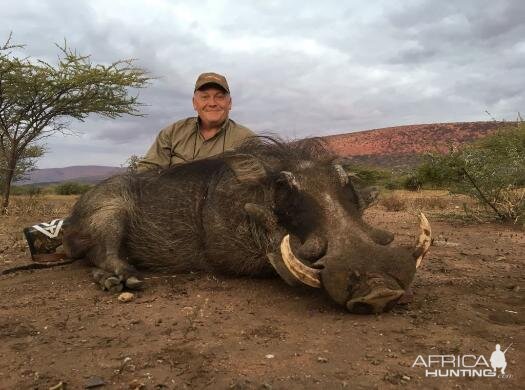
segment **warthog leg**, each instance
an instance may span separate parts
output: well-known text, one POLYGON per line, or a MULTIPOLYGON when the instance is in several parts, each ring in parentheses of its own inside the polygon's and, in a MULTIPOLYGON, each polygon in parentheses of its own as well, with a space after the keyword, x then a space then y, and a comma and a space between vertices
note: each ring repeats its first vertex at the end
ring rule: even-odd
POLYGON ((96 282, 105 290, 112 292, 119 292, 125 287, 132 289, 137 289, 142 287, 143 282, 136 277, 137 273, 136 269, 127 263, 118 256, 118 247, 121 243, 114 238, 119 236, 117 234, 107 235, 98 246, 94 247, 87 253, 87 257, 95 267, 93 271, 93 276, 96 282))
POLYGON ((95 268, 93 275, 96 282, 105 290, 116 292, 120 291, 125 287, 132 289, 140 288, 143 282, 138 279, 136 269, 125 261, 125 250, 123 242, 127 229, 130 223, 130 217, 134 206, 134 202, 125 189, 126 182, 122 183, 116 179, 112 186, 95 188, 92 192, 86 194, 77 204, 71 218, 76 221, 76 229, 64 230, 64 248, 73 257, 85 257, 95 268))

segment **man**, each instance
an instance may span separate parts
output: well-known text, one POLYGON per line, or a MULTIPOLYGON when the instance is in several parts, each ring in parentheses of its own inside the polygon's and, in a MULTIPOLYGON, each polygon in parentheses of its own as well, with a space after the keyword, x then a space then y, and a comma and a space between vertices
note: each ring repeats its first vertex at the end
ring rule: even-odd
POLYGON ((244 139, 256 135, 250 130, 228 118, 232 105, 229 86, 225 77, 216 73, 202 73, 196 80, 193 98, 193 107, 197 113, 197 117, 192 117, 178 121, 162 129, 144 157, 139 161, 137 171, 141 172, 151 169, 167 168, 176 164, 209 157, 237 147, 244 139))

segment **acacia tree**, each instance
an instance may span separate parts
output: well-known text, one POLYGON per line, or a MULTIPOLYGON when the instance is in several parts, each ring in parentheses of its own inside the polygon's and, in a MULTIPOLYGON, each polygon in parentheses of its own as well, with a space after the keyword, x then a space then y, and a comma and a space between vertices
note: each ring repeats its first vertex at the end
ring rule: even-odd
MULTIPOLYGON (((36 163, 36 159, 40 157, 44 154, 45 150, 41 145, 32 145, 27 147, 21 156, 16 165, 12 180, 14 182, 25 179, 29 173, 35 169, 36 163)), ((7 171, 7 160, 0 150, 0 188, 4 188, 5 178, 5 174, 7 171)))
POLYGON ((140 116, 138 96, 130 94, 131 89, 144 87, 150 79, 144 70, 134 65, 134 60, 119 60, 109 65, 93 64, 89 56, 81 55, 67 47, 66 43, 62 46, 57 45, 59 52, 56 64, 51 64, 42 60, 18 56, 14 53, 25 46, 11 44, 11 35, 0 49, 0 153, 6 159, 3 188, 2 214, 7 211, 11 186, 15 175, 17 165, 29 148, 37 141, 58 132, 67 134, 70 119, 82 121, 90 114, 94 113, 110 118, 115 118, 125 114, 140 116))

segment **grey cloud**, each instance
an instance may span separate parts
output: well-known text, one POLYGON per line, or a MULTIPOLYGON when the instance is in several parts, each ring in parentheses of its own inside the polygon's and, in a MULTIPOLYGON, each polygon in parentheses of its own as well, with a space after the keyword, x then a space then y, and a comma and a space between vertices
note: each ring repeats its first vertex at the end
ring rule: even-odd
MULTIPOLYGON (((89 161, 123 162, 131 154, 143 154, 159 129, 176 120, 194 114, 191 103, 192 89, 195 77, 201 72, 212 70, 227 74, 233 94, 232 118, 258 131, 272 131, 289 138, 335 133, 403 124, 486 119, 485 108, 498 118, 513 119, 525 103, 519 87, 525 84, 525 24, 522 18, 525 13, 525 3, 519 0, 499 2, 487 1, 344 2, 326 1, 309 4, 297 1, 223 2, 228 16, 220 19, 218 30, 223 41, 211 46, 206 39, 207 22, 197 18, 186 25, 175 22, 170 14, 155 13, 154 17, 139 17, 127 20, 95 8, 98 3, 53 0, 44 2, 19 1, 6 8, 0 18, 0 38, 13 29, 15 41, 29 44, 25 53, 53 61, 57 52, 52 43, 67 38, 70 46, 91 54, 94 62, 110 62, 120 58, 138 58, 137 63, 157 77, 147 89, 139 91, 146 117, 124 117, 114 120, 91 117, 84 123, 72 123, 72 127, 83 132, 82 138, 56 136, 47 140, 50 151, 42 160, 43 166, 60 166, 89 161), (267 40, 269 47, 234 49, 232 41, 248 37, 267 40), (300 47, 305 41, 313 44, 314 50, 309 54, 300 47)), ((216 12, 215 2, 188 3, 200 16, 216 12)), ((136 1, 125 3, 130 16, 152 9, 136 1)))
POLYGON ((512 43, 513 39, 520 39, 524 31, 523 16, 525 12, 525 3, 518 1, 505 1, 501 2, 485 1, 469 1, 445 3, 427 0, 410 7, 406 6, 392 12, 387 19, 397 30, 398 38, 409 38, 418 42, 423 47, 437 47, 445 51, 460 50, 464 47, 471 49, 491 48, 497 50, 512 43))
POLYGON ((414 47, 401 50, 388 61, 394 64, 400 64, 419 63, 430 60, 437 54, 437 51, 434 49, 419 47, 414 47))

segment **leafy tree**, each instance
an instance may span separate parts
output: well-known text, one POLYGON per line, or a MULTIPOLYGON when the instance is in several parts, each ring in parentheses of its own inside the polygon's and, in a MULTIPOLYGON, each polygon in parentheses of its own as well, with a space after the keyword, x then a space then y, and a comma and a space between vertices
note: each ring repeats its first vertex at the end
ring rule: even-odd
POLYGON ((506 126, 494 134, 481 139, 473 144, 460 149, 451 149, 447 155, 429 155, 427 160, 418 170, 417 175, 420 181, 438 186, 445 186, 455 192, 468 195, 476 199, 487 210, 495 214, 497 218, 505 221, 524 222, 525 216, 525 165, 525 122, 520 121, 515 124, 506 126))
MULTIPOLYGON (((44 154, 45 150, 42 146, 34 145, 27 147, 22 154, 16 165, 13 176, 12 181, 14 182, 22 180, 26 178, 29 173, 35 169, 36 163, 36 158, 40 157, 44 154)), ((7 159, 0 149, 0 189, 3 189, 5 186, 5 180, 7 169, 7 159)))
POLYGON ((62 46, 58 46, 59 52, 57 63, 53 65, 44 61, 27 57, 19 57, 13 53, 24 46, 11 44, 11 35, 0 49, 0 151, 6 161, 3 192, 2 212, 7 212, 11 185, 15 176, 17 166, 30 146, 39 140, 55 133, 68 133, 69 120, 74 119, 82 121, 90 114, 94 113, 110 118, 116 118, 123 114, 140 115, 138 97, 130 94, 130 89, 144 87, 150 79, 144 70, 134 66, 133 60, 119 60, 109 65, 93 64, 89 56, 81 55, 67 47, 66 43, 62 46))

